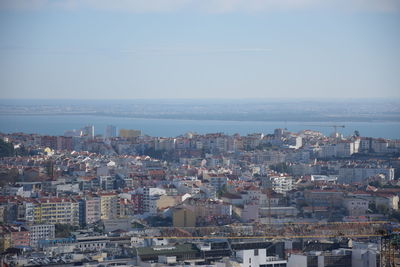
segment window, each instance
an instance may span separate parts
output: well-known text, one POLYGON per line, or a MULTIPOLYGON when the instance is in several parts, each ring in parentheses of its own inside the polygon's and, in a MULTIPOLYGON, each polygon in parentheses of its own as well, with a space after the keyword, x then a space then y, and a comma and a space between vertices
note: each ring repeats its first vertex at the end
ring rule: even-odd
POLYGON ((259 251, 260 250, 256 249, 254 251, 254 256, 258 256, 259 255, 259 251))

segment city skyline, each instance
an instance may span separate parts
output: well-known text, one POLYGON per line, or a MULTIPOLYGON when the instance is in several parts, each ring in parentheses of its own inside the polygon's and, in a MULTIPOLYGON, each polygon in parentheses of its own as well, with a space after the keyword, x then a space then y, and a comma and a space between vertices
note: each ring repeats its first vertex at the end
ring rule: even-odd
POLYGON ((400 0, 0 0, 0 266, 240 267, 386 267, 400 265, 400 0))

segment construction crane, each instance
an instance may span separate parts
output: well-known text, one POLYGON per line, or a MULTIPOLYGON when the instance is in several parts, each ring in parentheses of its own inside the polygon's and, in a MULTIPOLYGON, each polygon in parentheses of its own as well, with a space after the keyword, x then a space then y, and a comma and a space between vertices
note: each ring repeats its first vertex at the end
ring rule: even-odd
POLYGON ((307 222, 269 223, 265 224, 255 223, 244 223, 219 226, 181 227, 146 227, 143 229, 150 230, 157 230, 159 234, 151 235, 151 231, 146 234, 141 234, 137 237, 144 239, 166 239, 186 241, 191 240, 222 240, 220 239, 241 241, 250 240, 268 240, 272 241, 292 239, 341 239, 345 238, 352 239, 374 240, 380 243, 380 262, 382 267, 396 267, 400 266, 400 235, 397 230, 393 231, 392 228, 398 229, 399 224, 394 224, 387 221, 367 221, 363 222, 319 222, 311 223, 307 222))
POLYGON ((322 127, 330 127, 334 128, 334 131, 336 137, 337 135, 337 128, 345 128, 345 125, 304 125, 307 126, 322 127))
MULTIPOLYGON (((188 227, 145 227, 146 230, 158 230, 158 238, 179 239, 219 239, 223 238, 230 239, 257 239, 261 238, 266 239, 297 238, 322 238, 343 237, 356 238, 379 237, 384 235, 388 222, 386 221, 370 221, 366 222, 319 222, 311 224, 309 223, 280 223, 262 224, 258 223, 246 224, 235 224, 220 226, 188 227)), ((152 238, 148 236, 143 238, 152 238)))
POLYGON ((390 231, 390 230, 381 237, 380 254, 380 258, 381 266, 384 267, 396 267, 400 266, 400 232, 398 231, 390 231))

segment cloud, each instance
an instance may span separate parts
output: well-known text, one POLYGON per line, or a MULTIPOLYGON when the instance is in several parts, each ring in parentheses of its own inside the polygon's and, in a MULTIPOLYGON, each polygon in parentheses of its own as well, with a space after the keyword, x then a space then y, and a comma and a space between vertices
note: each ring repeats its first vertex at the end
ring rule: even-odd
POLYGON ((49 8, 76 9, 83 8, 105 10, 112 10, 136 13, 143 13, 174 12, 186 11, 212 13, 229 13, 252 12, 265 12, 279 10, 318 9, 331 9, 357 11, 388 12, 395 12, 400 11, 400 0, 0 0, 0 8, 5 9, 38 9, 49 8))

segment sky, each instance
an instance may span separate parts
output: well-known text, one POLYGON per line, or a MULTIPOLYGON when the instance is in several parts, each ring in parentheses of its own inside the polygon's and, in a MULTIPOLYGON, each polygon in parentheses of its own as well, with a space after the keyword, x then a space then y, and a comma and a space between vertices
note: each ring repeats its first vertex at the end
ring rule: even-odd
POLYGON ((400 98, 400 0, 107 0, 0 0, 0 98, 99 99, 176 98, 376 98, 400 98))

